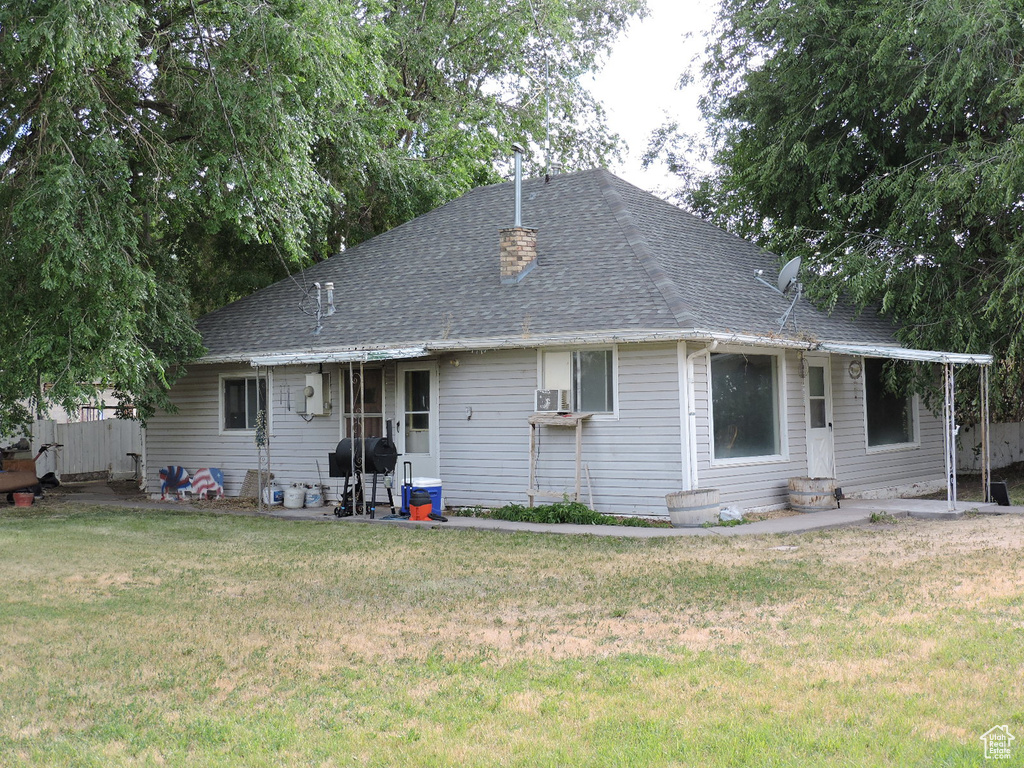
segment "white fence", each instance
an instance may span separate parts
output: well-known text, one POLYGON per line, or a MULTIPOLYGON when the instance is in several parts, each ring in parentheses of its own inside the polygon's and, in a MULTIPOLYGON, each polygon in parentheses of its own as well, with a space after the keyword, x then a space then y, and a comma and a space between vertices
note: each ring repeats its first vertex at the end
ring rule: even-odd
POLYGON ((143 436, 141 422, 116 418, 97 421, 73 423, 58 423, 51 421, 40 421, 35 423, 32 449, 35 454, 41 445, 56 443, 62 448, 50 450, 38 458, 36 469, 38 476, 54 471, 62 479, 78 477, 100 477, 112 479, 128 479, 135 476, 136 460, 131 454, 141 455, 143 451, 143 436))
MULTIPOLYGON (((991 424, 989 442, 992 469, 998 469, 1024 460, 1024 423, 991 424)), ((976 426, 971 428, 962 428, 958 436, 958 471, 980 472, 981 464, 981 428, 976 426)))

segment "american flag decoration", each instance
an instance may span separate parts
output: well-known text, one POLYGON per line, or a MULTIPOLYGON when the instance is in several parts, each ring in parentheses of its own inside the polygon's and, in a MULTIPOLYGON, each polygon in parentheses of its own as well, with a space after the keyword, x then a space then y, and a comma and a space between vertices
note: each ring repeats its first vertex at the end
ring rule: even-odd
POLYGON ((168 500, 168 492, 172 493, 172 500, 183 498, 186 492, 191 491, 191 485, 189 475, 186 469, 180 466, 167 466, 159 470, 159 474, 161 481, 161 500, 165 501, 168 500))
POLYGON ((214 493, 214 497, 218 499, 224 499, 224 493, 223 485, 224 477, 222 471, 216 468, 200 468, 193 476, 191 482, 191 488, 194 495, 200 499, 207 499, 210 492, 214 493))

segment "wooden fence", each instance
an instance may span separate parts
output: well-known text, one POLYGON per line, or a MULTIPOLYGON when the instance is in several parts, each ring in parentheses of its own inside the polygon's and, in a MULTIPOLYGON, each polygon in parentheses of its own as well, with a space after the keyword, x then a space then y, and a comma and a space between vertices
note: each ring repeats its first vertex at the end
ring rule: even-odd
POLYGON ((98 421, 71 423, 58 423, 51 421, 37 421, 34 428, 33 451, 38 451, 40 445, 56 443, 63 446, 58 449, 51 449, 37 460, 36 473, 40 476, 53 471, 63 480, 100 478, 105 479, 129 479, 135 477, 136 461, 131 454, 139 456, 143 453, 143 432, 140 422, 120 419, 106 419, 98 421))

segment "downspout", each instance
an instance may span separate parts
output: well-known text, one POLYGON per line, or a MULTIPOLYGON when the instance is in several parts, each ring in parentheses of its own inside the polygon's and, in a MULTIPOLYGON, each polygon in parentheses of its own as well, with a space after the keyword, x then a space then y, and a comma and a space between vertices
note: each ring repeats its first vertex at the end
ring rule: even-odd
POLYGON ((697 464, 697 442, 695 396, 694 367, 693 363, 696 357, 703 355, 708 355, 718 347, 718 341, 714 340, 706 346, 687 355, 685 359, 686 394, 686 412, 687 420, 686 443, 686 460, 688 472, 684 480, 684 491, 697 490, 699 483, 697 464))

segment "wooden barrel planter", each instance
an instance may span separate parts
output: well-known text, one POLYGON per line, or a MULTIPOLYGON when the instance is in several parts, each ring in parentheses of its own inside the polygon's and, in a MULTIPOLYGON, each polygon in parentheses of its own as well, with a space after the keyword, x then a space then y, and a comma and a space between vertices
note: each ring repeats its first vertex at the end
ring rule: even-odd
POLYGON ((708 523, 718 521, 721 504, 718 489, 702 489, 687 491, 675 492, 666 495, 666 504, 673 527, 698 527, 708 523))
POLYGON ((835 478, 823 478, 793 477, 788 480, 790 507, 797 512, 810 513, 835 509, 839 506, 835 496, 836 484, 835 478))

